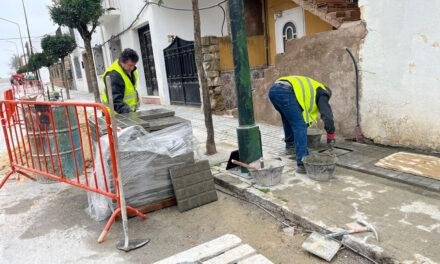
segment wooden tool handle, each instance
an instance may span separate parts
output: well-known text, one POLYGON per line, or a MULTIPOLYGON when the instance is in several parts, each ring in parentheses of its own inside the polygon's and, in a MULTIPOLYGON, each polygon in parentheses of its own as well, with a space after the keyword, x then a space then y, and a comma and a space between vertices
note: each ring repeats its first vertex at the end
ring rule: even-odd
POLYGON ((242 167, 243 167, 250 169, 257 170, 259 169, 255 167, 249 164, 248 164, 235 160, 232 159, 231 162, 234 164, 238 165, 242 167))

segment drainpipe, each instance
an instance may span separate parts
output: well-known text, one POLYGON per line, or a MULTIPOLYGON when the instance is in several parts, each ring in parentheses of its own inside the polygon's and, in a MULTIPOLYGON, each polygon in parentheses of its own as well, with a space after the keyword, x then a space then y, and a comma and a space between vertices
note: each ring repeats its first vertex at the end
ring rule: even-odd
MULTIPOLYGON (((237 129, 237 133, 240 159, 242 162, 249 163, 258 160, 262 157, 262 150, 261 137, 259 127, 255 125, 251 87, 251 83, 249 61, 247 47, 247 36, 245 28, 243 0, 229 0, 229 5, 231 28, 231 37, 233 48, 233 54, 235 81, 239 119, 239 126, 237 129)), ((242 168, 242 172, 247 172, 247 169, 242 168)))

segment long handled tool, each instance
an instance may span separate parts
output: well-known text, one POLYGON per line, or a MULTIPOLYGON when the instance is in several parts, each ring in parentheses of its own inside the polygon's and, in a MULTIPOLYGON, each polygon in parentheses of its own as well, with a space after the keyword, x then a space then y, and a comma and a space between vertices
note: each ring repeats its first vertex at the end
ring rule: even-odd
POLYGON ((258 170, 261 168, 257 168, 257 167, 250 164, 248 164, 241 162, 237 160, 232 159, 231 162, 236 165, 247 168, 247 169, 258 170))
MULTIPOLYGON (((128 233, 128 223, 125 197, 123 189, 123 184, 121 178, 119 177, 120 171, 121 166, 120 165, 119 153, 118 148, 118 140, 117 135, 116 122, 113 112, 110 113, 113 132, 113 138, 115 147, 115 151, 117 167, 117 171, 119 180, 118 183, 121 207, 121 214, 122 222, 123 226, 124 240, 117 241, 116 247, 120 250, 127 252, 141 247, 145 245, 150 242, 150 239, 139 239, 129 240, 128 233)), ((107 91, 107 95, 110 109, 114 112, 114 107, 112 93, 110 88, 110 92, 107 91)), ((106 82, 106 87, 111 87, 111 81, 109 76, 106 76, 105 80, 106 82)))

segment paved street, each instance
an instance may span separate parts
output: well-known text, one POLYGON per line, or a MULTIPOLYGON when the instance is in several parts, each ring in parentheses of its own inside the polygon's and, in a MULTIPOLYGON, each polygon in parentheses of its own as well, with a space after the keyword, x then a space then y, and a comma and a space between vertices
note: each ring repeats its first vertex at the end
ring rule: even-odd
MULTIPOLYGON (((27 181, 21 182, 9 181, 0 193, 0 263, 20 264, 27 263, 151 263, 229 233, 236 235, 275 263, 284 264, 300 263, 319 264, 324 262, 302 251, 300 245, 305 238, 300 232, 293 237, 282 233, 281 224, 257 207, 219 192, 219 201, 182 213, 175 207, 162 210, 149 214, 149 219, 145 221, 135 218, 129 220, 129 227, 131 238, 150 238, 151 242, 147 246, 129 253, 118 251, 115 247, 115 242, 122 237, 120 222, 116 222, 104 243, 98 244, 96 240, 105 223, 92 220, 86 213, 87 196, 84 191, 62 184, 41 184, 27 181)), ((339 264, 370 263, 344 249, 333 262, 339 264)))

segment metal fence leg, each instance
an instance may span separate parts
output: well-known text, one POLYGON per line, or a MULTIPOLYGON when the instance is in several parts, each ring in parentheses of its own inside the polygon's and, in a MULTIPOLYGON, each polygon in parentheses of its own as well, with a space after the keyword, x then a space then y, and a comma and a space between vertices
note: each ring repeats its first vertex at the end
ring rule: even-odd
MULTIPOLYGON (((127 210, 125 198, 122 181, 119 176, 121 167, 120 164, 119 154, 118 147, 118 143, 116 122, 114 118, 114 108, 113 101, 112 92, 107 92, 107 96, 110 109, 110 113, 112 126, 112 130, 117 168, 118 175, 116 176, 118 180, 119 195, 121 212, 122 223, 123 227, 124 239, 117 242, 116 247, 119 249, 127 252, 141 247, 147 244, 151 239, 143 239, 129 240, 128 231, 128 227, 127 210)), ((106 82, 106 88, 111 87, 111 81, 109 76, 106 76, 105 80, 106 82)))

